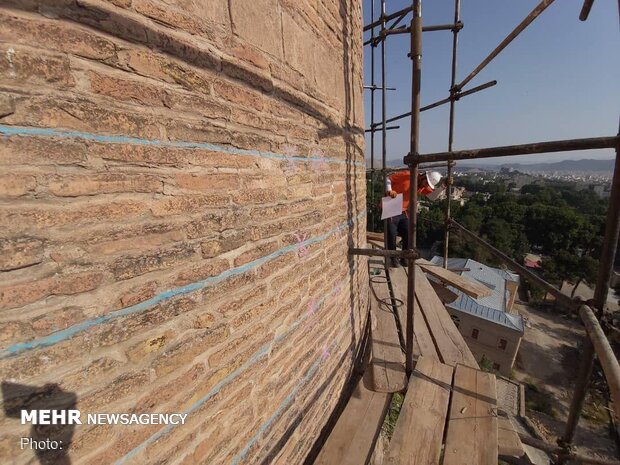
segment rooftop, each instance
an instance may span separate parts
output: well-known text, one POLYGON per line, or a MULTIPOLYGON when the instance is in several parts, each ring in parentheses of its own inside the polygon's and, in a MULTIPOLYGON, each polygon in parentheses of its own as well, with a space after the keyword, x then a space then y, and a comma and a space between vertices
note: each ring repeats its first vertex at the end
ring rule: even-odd
MULTIPOLYGON (((450 308, 459 311, 465 312, 496 323, 513 330, 524 332, 524 325, 521 316, 506 312, 506 305, 509 299, 509 294, 506 288, 506 281, 519 282, 519 276, 509 271, 487 266, 472 259, 460 258, 448 258, 448 267, 462 276, 485 285, 491 290, 491 295, 486 297, 474 298, 451 286, 447 287, 459 297, 453 302, 445 305, 450 308)), ((430 261, 434 264, 443 266, 443 257, 436 256, 430 261)))

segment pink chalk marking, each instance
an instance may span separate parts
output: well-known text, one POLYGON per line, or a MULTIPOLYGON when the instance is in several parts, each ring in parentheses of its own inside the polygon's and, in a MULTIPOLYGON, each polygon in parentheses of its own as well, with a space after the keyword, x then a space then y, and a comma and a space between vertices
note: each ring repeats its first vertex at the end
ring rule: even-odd
POLYGON ((315 158, 316 159, 312 161, 312 168, 315 170, 319 171, 323 171, 327 169, 328 165, 325 157, 323 152, 319 150, 316 150, 311 152, 311 157, 315 158))
POLYGON ((330 355, 330 352, 328 346, 323 346, 322 352, 321 356, 322 360, 326 360, 330 355))
POLYGON ((308 315, 311 316, 315 314, 318 308, 317 302, 316 299, 313 299, 309 302, 308 307, 308 315))
POLYGON ((338 295, 342 292, 344 285, 342 280, 340 281, 338 281, 334 289, 335 294, 338 295))
POLYGON ((296 172, 298 167, 297 164, 298 160, 296 158, 298 154, 298 150, 295 146, 285 145, 282 150, 287 157, 287 161, 286 172, 296 172))
POLYGON ((296 160, 292 158, 288 158, 287 161, 287 171, 290 172, 296 172, 297 168, 296 160))
POLYGON ((299 236, 299 235, 295 233, 294 235, 298 244, 297 248, 298 254, 299 257, 302 258, 309 254, 309 248, 307 245, 303 244, 308 238, 308 234, 307 233, 302 236, 299 236))

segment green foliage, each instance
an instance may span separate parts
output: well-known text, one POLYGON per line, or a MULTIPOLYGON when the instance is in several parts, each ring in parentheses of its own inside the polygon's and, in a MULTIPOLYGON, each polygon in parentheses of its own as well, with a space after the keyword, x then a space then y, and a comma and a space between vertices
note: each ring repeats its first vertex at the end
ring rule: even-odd
POLYGON ((404 399, 404 394, 399 393, 395 393, 392 398, 392 400, 387 414, 383 424, 382 429, 387 438, 391 439, 401 410, 404 399))
POLYGON ((491 373, 495 370, 493 370, 493 365, 492 361, 488 359, 485 355, 483 355, 479 363, 481 370, 487 372, 491 373))
POLYGON ((555 412, 551 401, 552 395, 541 389, 531 381, 526 383, 525 388, 526 407, 528 410, 541 412, 555 418, 555 412))
MULTIPOLYGON (((455 185, 464 187, 472 194, 463 207, 452 202, 452 218, 519 262, 529 252, 544 254, 543 271, 545 279, 556 283, 567 280, 577 285, 581 282, 591 284, 595 282, 608 202, 589 190, 577 190, 573 184, 562 182, 552 182, 531 184, 522 187, 520 194, 508 193, 503 182, 487 182, 473 176, 455 177, 455 185)), ((446 201, 427 202, 428 210, 420 210, 417 237, 420 247, 442 250, 443 246, 446 201)), ((382 232, 379 203, 384 194, 383 176, 379 173, 368 174, 368 230, 382 232)), ((499 264, 486 250, 452 233, 450 243, 450 256, 468 257, 493 265, 499 264)))
POLYGON ((465 176, 461 177, 454 178, 454 185, 458 187, 465 187, 468 191, 494 194, 501 193, 505 193, 507 189, 503 183, 485 181, 474 176, 465 176))

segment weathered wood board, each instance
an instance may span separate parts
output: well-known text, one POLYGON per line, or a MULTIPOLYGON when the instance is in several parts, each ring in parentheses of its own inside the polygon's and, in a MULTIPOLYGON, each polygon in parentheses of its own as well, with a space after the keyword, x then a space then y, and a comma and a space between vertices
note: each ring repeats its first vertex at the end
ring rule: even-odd
POLYGON ((447 270, 440 266, 437 266, 423 259, 417 259, 416 264, 420 266, 423 270, 439 279, 443 282, 450 285, 475 298, 490 296, 492 291, 484 285, 466 278, 449 270, 447 270))
MULTIPOLYGON (((413 358, 416 359, 421 355, 434 359, 439 361, 439 356, 428 327, 427 323, 422 314, 419 304, 416 299, 414 306, 414 333, 413 358)), ((390 269, 389 273, 395 297, 403 303, 398 307, 397 311, 404 335, 406 330, 407 314, 407 276, 404 268, 399 267, 390 269)))
POLYGON ((371 353, 369 369, 372 382, 372 389, 379 392, 396 392, 403 391, 408 383, 405 371, 405 358, 401 348, 394 314, 392 309, 390 292, 387 283, 370 283, 374 292, 371 292, 371 315, 372 319, 371 334, 371 353))
POLYGON ((496 383, 494 375, 462 365, 458 365, 455 370, 451 403, 448 420, 443 465, 498 465, 498 432, 496 398, 496 383))
POLYGON ((453 372, 453 368, 430 358, 422 356, 417 361, 416 367, 410 380, 408 388, 385 460, 385 465, 424 465, 439 464, 443 435, 448 409, 453 372))
POLYGON ((368 381, 361 378, 337 422, 313 465, 362 465, 367 463, 371 456, 391 399, 391 394, 375 392, 369 389, 366 385, 368 381))
POLYGON ((428 326, 439 355, 442 362, 449 365, 454 366, 459 363, 478 369, 479 367, 475 358, 462 336, 456 327, 445 307, 437 295, 426 276, 419 267, 416 266, 416 282, 415 280, 416 297, 428 326))

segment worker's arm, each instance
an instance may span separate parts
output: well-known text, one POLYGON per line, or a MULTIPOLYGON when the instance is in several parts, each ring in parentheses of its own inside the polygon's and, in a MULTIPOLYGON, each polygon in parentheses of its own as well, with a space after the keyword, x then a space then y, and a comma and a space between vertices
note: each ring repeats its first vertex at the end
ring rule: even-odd
POLYGON ((391 181, 389 177, 386 178, 385 189, 386 195, 391 197, 394 198, 395 198, 397 194, 396 192, 392 190, 392 186, 391 181))

